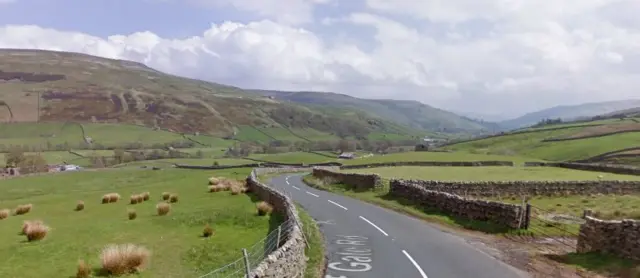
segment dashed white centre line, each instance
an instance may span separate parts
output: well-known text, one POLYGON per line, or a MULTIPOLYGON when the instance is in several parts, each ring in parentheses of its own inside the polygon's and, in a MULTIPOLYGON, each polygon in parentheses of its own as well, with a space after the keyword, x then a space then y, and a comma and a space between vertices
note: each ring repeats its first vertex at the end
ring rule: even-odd
POLYGON ((413 258, 404 250, 401 251, 404 253, 404 254, 411 262, 417 269, 423 278, 428 278, 424 271, 421 268, 413 258))
POLYGON ((329 200, 327 201, 345 210, 349 210, 347 208, 331 200, 329 200))
POLYGON ((289 185, 291 183, 287 180, 286 179, 286 184, 289 185))
POLYGON ((319 195, 317 195, 308 191, 306 191, 307 194, 317 197, 319 197, 319 195))
POLYGON ((388 234, 383 230, 376 225, 372 222, 365 218, 361 216, 359 216, 360 218, 368 223, 378 230, 383 234, 386 236, 388 236, 388 234))
POLYGON ((295 189, 298 190, 299 190, 301 189, 295 186, 291 186, 295 189))

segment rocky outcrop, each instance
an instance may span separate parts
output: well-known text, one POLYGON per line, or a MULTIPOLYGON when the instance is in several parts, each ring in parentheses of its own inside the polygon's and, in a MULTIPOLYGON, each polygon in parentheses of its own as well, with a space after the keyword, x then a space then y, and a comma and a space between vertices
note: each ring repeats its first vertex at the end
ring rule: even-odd
POLYGON ((247 184, 251 191, 259 197, 260 199, 269 203, 273 206, 275 211, 283 215, 286 221, 293 221, 292 229, 282 246, 274 251, 264 260, 251 271, 249 277, 254 278, 271 278, 294 277, 302 277, 306 268, 305 243, 301 228, 302 224, 299 218, 297 210, 293 202, 289 197, 262 183, 258 179, 258 175, 272 173, 276 173, 296 171, 307 171, 310 169, 278 168, 274 169, 268 168, 261 168, 253 170, 247 180, 247 184))
POLYGON ((377 163, 354 165, 346 165, 341 167, 341 169, 359 169, 366 168, 387 167, 410 166, 425 166, 438 167, 449 166, 460 167, 464 166, 468 167, 479 166, 515 166, 514 161, 406 161, 402 162, 395 162, 377 163))
POLYGON ((332 168, 325 168, 323 169, 317 167, 313 169, 312 175, 316 178, 325 180, 326 179, 331 180, 331 183, 338 183, 347 185, 352 187, 356 190, 378 189, 382 187, 382 180, 380 176, 375 174, 366 174, 344 173, 336 172, 337 168, 333 168, 334 171, 328 169, 332 168))
POLYGON ((486 197, 507 197, 514 196, 518 197, 527 196, 555 196, 578 195, 605 194, 631 194, 640 192, 640 181, 620 181, 616 180, 588 181, 446 181, 424 180, 404 180, 405 183, 409 183, 417 185, 429 190, 449 193, 463 196, 486 197))
POLYGON ((586 222, 581 225, 578 239, 577 248, 577 253, 597 252, 613 254, 626 258, 634 260, 640 260, 640 221, 636 220, 609 220, 611 221, 597 219, 590 216, 586 216, 586 222))
POLYGON ((390 180, 390 195, 404 199, 416 205, 434 208, 443 212, 466 218, 471 220, 488 221, 513 229, 518 229, 524 220, 525 209, 521 206, 491 201, 471 199, 466 198, 453 194, 429 190, 417 183, 403 180, 390 180))

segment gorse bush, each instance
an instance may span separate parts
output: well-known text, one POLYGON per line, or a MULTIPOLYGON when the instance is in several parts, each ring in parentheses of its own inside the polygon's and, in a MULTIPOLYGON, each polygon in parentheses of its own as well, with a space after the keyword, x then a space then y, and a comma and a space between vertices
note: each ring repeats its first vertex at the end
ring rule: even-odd
POLYGON ((109 245, 104 248, 101 253, 101 259, 102 269, 106 272, 112 275, 118 276, 142 271, 148 262, 151 254, 150 251, 143 247, 132 244, 124 244, 122 245, 109 245))

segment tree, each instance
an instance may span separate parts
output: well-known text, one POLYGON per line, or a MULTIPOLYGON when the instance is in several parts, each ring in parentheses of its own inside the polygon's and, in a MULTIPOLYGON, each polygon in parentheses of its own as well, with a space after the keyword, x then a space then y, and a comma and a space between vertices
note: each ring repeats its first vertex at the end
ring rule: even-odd
POLYGON ((23 160, 17 165, 20 169, 21 173, 27 174, 32 173, 44 172, 48 172, 48 166, 46 160, 42 156, 38 154, 39 155, 29 155, 23 156, 23 160))
POLYGON ((5 158, 5 162, 7 166, 12 166, 16 167, 25 160, 25 156, 24 153, 21 148, 17 147, 12 147, 9 152, 6 156, 5 158))

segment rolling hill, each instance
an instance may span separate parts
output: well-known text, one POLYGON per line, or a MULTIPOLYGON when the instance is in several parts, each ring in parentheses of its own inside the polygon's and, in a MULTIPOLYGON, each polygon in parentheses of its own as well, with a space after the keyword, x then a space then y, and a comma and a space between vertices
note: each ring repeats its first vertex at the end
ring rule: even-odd
POLYGON ((412 128, 436 132, 449 133, 469 133, 478 134, 489 133, 497 129, 497 125, 474 120, 415 101, 394 100, 382 99, 363 99, 341 94, 325 92, 292 92, 261 90, 250 90, 250 92, 265 96, 270 96, 278 99, 290 101, 310 108, 324 110, 333 113, 339 113, 343 115, 347 115, 356 111, 364 111, 377 117, 399 123, 412 128))
POLYGON ((520 128, 533 125, 544 119, 553 119, 560 118, 565 121, 570 121, 582 118, 590 118, 599 115, 606 114, 620 110, 640 107, 640 100, 623 100, 619 101, 615 101, 592 103, 587 103, 579 105, 567 106, 558 106, 526 114, 520 117, 514 119, 503 121, 498 123, 499 126, 506 130, 520 128))
POLYGON ((198 132, 221 137, 233 137, 244 125, 259 128, 311 129, 333 135, 352 137, 364 137, 370 134, 407 134, 414 137, 437 131, 449 133, 477 133, 487 129, 485 125, 417 102, 384 100, 363 100, 345 96, 329 101, 336 94, 307 93, 303 95, 319 101, 291 101, 296 97, 284 98, 291 93, 271 91, 279 97, 272 97, 235 87, 165 74, 139 63, 109 59, 75 53, 35 50, 1 49, 0 54, 0 122, 73 122, 96 123, 126 123, 164 129, 177 132, 190 133, 198 132))

